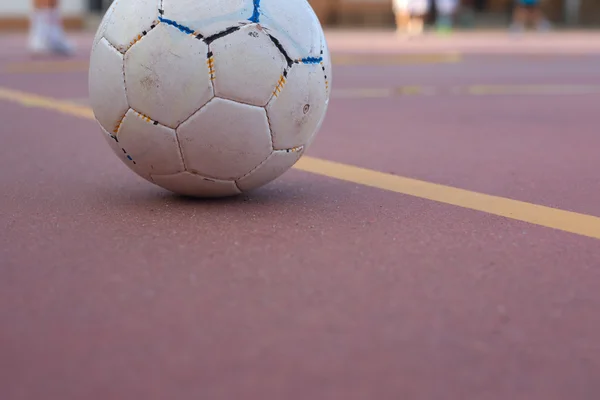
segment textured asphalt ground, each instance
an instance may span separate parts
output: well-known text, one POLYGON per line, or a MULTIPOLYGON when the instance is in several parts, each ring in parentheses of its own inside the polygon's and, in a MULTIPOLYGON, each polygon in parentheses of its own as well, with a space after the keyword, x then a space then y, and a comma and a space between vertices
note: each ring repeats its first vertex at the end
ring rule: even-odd
MULTIPOLYGON (((0 99, 1 136, 0 167, 0 400, 244 399, 589 400, 600 398, 600 240, 563 231, 295 170, 259 191, 233 199, 196 201, 178 198, 136 177, 114 157, 91 120, 0 99)), ((468 35, 400 44, 386 34, 374 35, 378 53, 406 56, 365 62, 364 45, 353 35, 331 33, 332 52, 342 60, 334 68, 334 91, 328 118, 309 156, 382 172, 600 217, 599 54, 590 41, 533 37, 530 48, 495 36, 484 46, 468 35), (457 59, 438 57, 413 59, 406 55, 429 52, 459 54, 457 59)), ((75 61, 53 60, 42 69, 21 50, 23 37, 0 38, 0 87, 86 105, 88 36, 79 38, 82 50, 75 61)))

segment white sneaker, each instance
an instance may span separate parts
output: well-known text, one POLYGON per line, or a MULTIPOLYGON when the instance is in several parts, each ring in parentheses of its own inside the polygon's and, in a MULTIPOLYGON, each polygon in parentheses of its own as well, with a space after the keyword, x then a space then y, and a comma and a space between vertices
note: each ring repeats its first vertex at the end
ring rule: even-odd
POLYGON ((49 46, 52 52, 57 54, 66 55, 72 55, 75 51, 75 47, 72 42, 68 40, 61 25, 54 24, 50 28, 48 35, 49 46))
POLYGON ((37 33, 30 34, 28 46, 31 53, 36 54, 46 54, 50 52, 50 47, 48 42, 45 37, 37 33))
POLYGON ((548 32, 552 29, 552 25, 551 24, 548 20, 544 19, 540 21, 537 27, 537 30, 540 32, 548 32))

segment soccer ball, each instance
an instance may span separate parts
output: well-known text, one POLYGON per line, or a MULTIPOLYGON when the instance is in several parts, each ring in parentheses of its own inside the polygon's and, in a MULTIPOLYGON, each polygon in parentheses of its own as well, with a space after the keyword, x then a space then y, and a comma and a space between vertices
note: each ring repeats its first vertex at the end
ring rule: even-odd
POLYGON ((328 108, 331 84, 331 61, 323 30, 307 0, 115 0, 104 17, 94 40, 90 61, 89 86, 91 104, 106 139, 119 158, 142 178, 178 194, 200 197, 219 197, 239 194, 262 186, 276 179, 298 162, 320 129, 328 108))

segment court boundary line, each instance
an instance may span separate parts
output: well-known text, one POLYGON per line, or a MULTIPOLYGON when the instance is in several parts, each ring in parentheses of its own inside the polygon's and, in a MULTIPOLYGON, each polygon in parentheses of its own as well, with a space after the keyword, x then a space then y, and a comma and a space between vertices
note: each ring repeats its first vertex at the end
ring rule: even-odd
MULTIPOLYGON (((477 192, 406 177, 399 176, 365 168, 307 156, 303 156, 293 168, 300 171, 388 191, 480 212, 501 217, 596 239, 600 239, 600 217, 550 207, 477 192)), ((52 111, 89 120, 95 120, 93 112, 91 108, 58 99, 12 89, 0 87, 0 100, 8 101, 22 106, 52 111)))
MULTIPOLYGON (((408 65, 455 64, 464 61, 461 53, 433 53, 418 54, 389 54, 385 53, 373 55, 366 57, 361 54, 348 53, 332 54, 331 56, 333 65, 346 66, 363 66, 368 65, 381 66, 408 65)), ((2 66, 0 72, 9 75, 48 74, 79 72, 87 72, 89 69, 89 60, 47 60, 45 61, 31 61, 9 62, 2 66)))

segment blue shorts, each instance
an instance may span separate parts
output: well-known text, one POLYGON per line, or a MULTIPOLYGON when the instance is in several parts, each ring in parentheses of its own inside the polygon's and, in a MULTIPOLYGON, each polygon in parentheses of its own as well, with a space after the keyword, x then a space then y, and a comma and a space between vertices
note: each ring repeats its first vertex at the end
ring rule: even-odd
POLYGON ((540 1, 541 0, 518 0, 519 5, 530 7, 539 5, 540 1))

